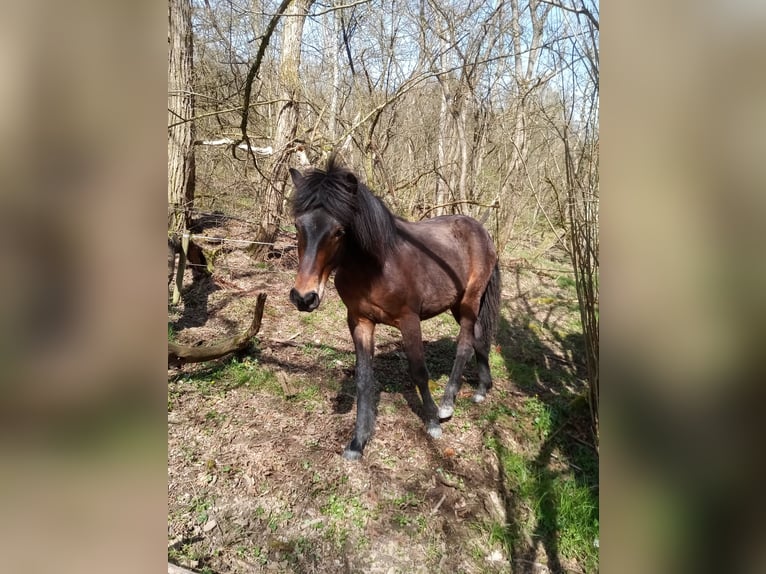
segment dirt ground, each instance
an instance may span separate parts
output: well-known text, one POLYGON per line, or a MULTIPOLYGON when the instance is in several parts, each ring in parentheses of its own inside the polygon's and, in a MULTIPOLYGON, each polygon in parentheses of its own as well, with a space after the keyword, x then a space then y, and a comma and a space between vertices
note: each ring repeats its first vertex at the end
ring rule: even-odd
MULTIPOLYGON (((496 384, 484 404, 474 405, 469 399, 475 371, 469 368, 453 419, 443 424, 443 438, 434 441, 424 430, 418 395, 410 383, 397 330, 378 327, 375 370, 380 392, 376 430, 359 463, 346 462, 340 455, 351 436, 355 417, 353 376, 354 356, 343 305, 331 284, 319 309, 310 315, 297 312, 287 300, 297 261, 292 236, 284 234, 265 263, 256 264, 243 244, 202 242, 208 253, 215 252, 213 276, 194 280, 187 270, 182 303, 168 311, 169 337, 184 344, 205 344, 246 329, 259 291, 268 294, 262 327, 253 350, 240 356, 168 370, 168 560, 200 572, 367 572, 371 573, 464 572, 591 572, 595 566, 584 558, 563 553, 560 538, 534 525, 533 516, 501 461, 505 453, 516 452, 542 464, 548 473, 576 472, 570 446, 593 442, 587 431, 587 407, 569 411, 544 433, 531 405, 578 405, 584 389, 582 366, 577 357, 577 314, 572 293, 559 279, 565 259, 503 260, 503 312, 492 364, 496 384)), ((451 367, 457 326, 446 314, 423 323, 428 365, 437 403, 451 367)), ((205 232, 221 236, 220 225, 205 232)), ((229 224, 227 236, 238 237, 229 224)))

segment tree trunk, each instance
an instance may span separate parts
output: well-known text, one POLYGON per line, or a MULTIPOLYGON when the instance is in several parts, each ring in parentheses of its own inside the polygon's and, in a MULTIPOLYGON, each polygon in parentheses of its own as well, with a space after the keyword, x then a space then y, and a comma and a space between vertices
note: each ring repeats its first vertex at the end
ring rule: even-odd
POLYGON ((181 234, 190 227, 191 219, 191 209, 194 197, 195 179, 194 153, 193 144, 195 138, 193 117, 194 101, 192 85, 193 51, 190 0, 169 0, 168 103, 168 125, 177 124, 168 129, 168 229, 170 233, 181 234))
MULTIPOLYGON (((340 55, 341 45, 342 23, 341 19, 342 9, 337 9, 328 16, 332 19, 331 52, 332 67, 333 73, 332 90, 328 115, 328 137, 333 142, 337 136, 337 117, 339 109, 340 91, 340 55)), ((336 0, 332 4, 338 4, 340 3, 336 0)))
POLYGON ((188 236, 181 240, 191 227, 192 211, 195 190, 194 129, 194 101, 192 81, 193 67, 193 48, 190 0, 169 0, 168 59, 168 125, 174 127, 168 127, 168 192, 169 276, 172 276, 175 256, 174 250, 180 255, 172 299, 173 305, 179 302, 187 256, 194 265, 193 270, 195 277, 207 274, 206 261, 201 248, 189 240, 188 236))
MULTIPOLYGON (((295 151, 295 142, 300 114, 299 106, 301 90, 299 75, 302 36, 306 15, 313 4, 314 0, 294 0, 287 9, 283 17, 284 24, 281 43, 279 78, 282 88, 281 108, 278 116, 274 144, 276 158, 269 192, 266 195, 263 220, 258 240, 263 243, 271 243, 276 239, 279 223, 284 210, 285 197, 288 184, 288 170, 290 158, 295 151)), ((255 257, 261 257, 267 246, 261 245, 254 250, 255 257)))

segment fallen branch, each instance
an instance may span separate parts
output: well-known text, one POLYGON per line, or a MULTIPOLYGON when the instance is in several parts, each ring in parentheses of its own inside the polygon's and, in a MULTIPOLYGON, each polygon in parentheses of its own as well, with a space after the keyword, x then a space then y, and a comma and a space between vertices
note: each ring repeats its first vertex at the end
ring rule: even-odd
POLYGON ((216 359, 231 353, 246 349, 251 343, 251 339, 259 332, 263 315, 266 298, 266 294, 260 293, 257 297, 252 323, 245 332, 211 345, 194 347, 168 342, 168 364, 178 365, 191 362, 201 362, 216 359))
POLYGON ((295 397, 298 393, 298 391, 288 376, 282 371, 277 371, 277 378, 282 388, 285 398, 291 398, 295 397))
POLYGON ((195 572, 168 562, 168 568, 167 570, 168 574, 198 574, 195 572))
POLYGON ((194 145, 208 146, 219 146, 223 145, 230 146, 236 145, 237 148, 248 151, 249 150, 259 155, 266 156, 272 155, 274 151, 272 146, 260 147, 254 147, 249 144, 239 140, 242 143, 239 143, 235 140, 231 138, 218 138, 220 139, 208 140, 198 140, 194 142, 194 145))

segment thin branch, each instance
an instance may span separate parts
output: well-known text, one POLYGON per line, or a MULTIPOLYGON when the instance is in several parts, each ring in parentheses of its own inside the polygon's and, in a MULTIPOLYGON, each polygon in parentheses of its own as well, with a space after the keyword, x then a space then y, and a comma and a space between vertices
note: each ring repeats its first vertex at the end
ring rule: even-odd
MULTIPOLYGON (((243 113, 240 128, 242 139, 239 143, 246 142, 249 146, 249 138, 247 134, 247 128, 252 86, 255 79, 258 75, 267 46, 279 20, 289 6, 292 0, 283 0, 276 13, 269 22, 267 26, 266 31, 261 41, 257 55, 253 64, 248 72, 245 83, 245 91, 243 99, 243 113)), ((232 146, 232 153, 237 160, 236 153, 237 146, 232 146)), ((254 164, 256 164, 255 157, 251 150, 251 155, 254 164)))
MULTIPOLYGON (((243 111, 243 106, 238 106, 236 107, 214 111, 201 114, 169 125, 168 129, 184 123, 191 122, 204 118, 222 115, 226 113, 243 111)), ((257 107, 285 101, 285 99, 279 98, 274 100, 262 101, 249 104, 249 108, 257 107)))
POLYGON ((430 212, 443 207, 447 207, 459 205, 463 204, 474 205, 480 207, 497 209, 500 205, 498 200, 495 201, 491 204, 487 204, 472 200, 459 200, 455 201, 432 206, 423 212, 420 218, 421 220, 430 212))
POLYGON ((256 154, 264 156, 271 156, 274 151, 271 146, 263 147, 255 147, 251 146, 249 140, 247 143, 243 142, 239 143, 235 140, 231 138, 221 138, 213 140, 198 140, 194 141, 194 145, 213 146, 219 146, 223 145, 230 146, 235 146, 239 149, 247 151, 251 151, 256 154))
POLYGON ((404 183, 401 183, 395 186, 393 190, 395 192, 405 189, 411 188, 416 186, 421 179, 426 176, 436 172, 436 168, 434 168, 421 173, 417 177, 404 183))
POLYGON ((548 223, 550 228, 565 251, 565 252, 569 253, 569 249, 566 243, 558 233, 549 216, 539 200, 537 192, 532 181, 530 173, 525 159, 515 142, 511 141, 511 143, 515 148, 524 168, 528 183, 529 183, 532 194, 540 210, 548 223))
POLYGON ((565 6, 561 4, 549 1, 550 0, 538 0, 542 3, 548 4, 566 11, 572 12, 576 14, 582 14, 586 16, 592 23, 596 30, 599 30, 599 22, 589 10, 583 5, 583 7, 579 9, 577 8, 565 6))
POLYGON ((359 1, 348 4, 337 6, 332 7, 320 12, 315 13, 308 15, 311 17, 316 17, 324 15, 333 12, 369 3, 372 0, 359 0, 359 1))
MULTIPOLYGON (((377 106, 370 112, 361 119, 355 122, 343 135, 336 139, 335 146, 341 141, 351 134, 360 126, 387 107, 395 102, 424 81, 431 78, 439 78, 461 68, 463 64, 438 72, 424 72, 404 82, 401 88, 383 103, 377 106)), ((506 59, 512 57, 509 55, 502 55, 484 59, 478 64, 488 63, 494 61, 506 59)))

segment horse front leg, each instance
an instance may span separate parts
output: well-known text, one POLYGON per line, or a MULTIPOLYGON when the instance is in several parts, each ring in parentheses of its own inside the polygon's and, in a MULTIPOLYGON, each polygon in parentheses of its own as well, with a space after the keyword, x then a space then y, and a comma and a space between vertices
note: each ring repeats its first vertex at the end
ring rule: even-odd
POLYGON ((402 319, 400 325, 405 351, 409 363, 410 375, 420 393, 424 412, 427 433, 434 438, 440 438, 443 433, 439 422, 436 405, 431 395, 428 382, 429 376, 425 360, 421 330, 420 319, 416 314, 402 319))
POLYGON ((373 431, 375 423, 374 384, 374 377, 372 364, 374 352, 374 338, 375 324, 367 319, 353 316, 349 313, 348 320, 349 328, 355 345, 356 359, 355 375, 356 379, 356 395, 357 411, 354 436, 343 453, 343 457, 348 460, 360 460, 363 450, 373 431))

